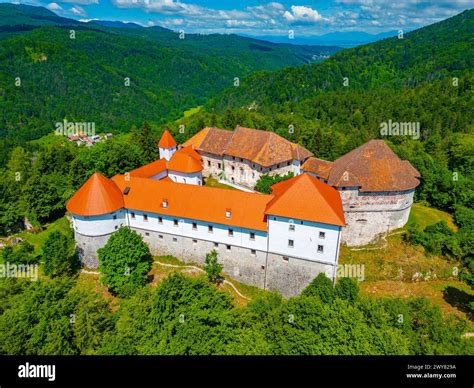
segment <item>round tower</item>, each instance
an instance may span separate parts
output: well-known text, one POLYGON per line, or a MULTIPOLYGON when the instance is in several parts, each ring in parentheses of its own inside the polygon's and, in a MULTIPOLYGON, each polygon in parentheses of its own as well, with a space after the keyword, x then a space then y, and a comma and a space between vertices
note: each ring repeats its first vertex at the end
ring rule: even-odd
POLYGON ((159 153, 160 159, 164 158, 168 161, 171 159, 177 148, 177 144, 176 142, 168 130, 165 130, 158 144, 159 149, 159 153))
POLYGON ((72 217, 77 249, 81 263, 90 268, 98 268, 97 249, 103 247, 112 233, 122 226, 126 226, 126 215, 122 193, 116 184, 111 180, 98 173, 94 173, 69 201, 66 206, 72 217))

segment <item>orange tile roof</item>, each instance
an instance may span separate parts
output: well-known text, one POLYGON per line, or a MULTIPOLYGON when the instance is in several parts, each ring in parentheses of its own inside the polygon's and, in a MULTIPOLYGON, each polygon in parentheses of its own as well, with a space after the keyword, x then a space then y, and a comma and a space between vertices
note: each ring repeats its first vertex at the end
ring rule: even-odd
POLYGON ((303 161, 313 154, 299 145, 291 142, 272 132, 248 128, 237 126, 233 132, 217 128, 205 128, 183 144, 186 146, 192 145, 196 150, 216 155, 227 155, 237 157, 248 160, 265 167, 269 167, 284 162, 295 160, 303 161))
POLYGON ((176 142, 168 130, 165 130, 163 133, 161 138, 158 144, 159 147, 164 148, 171 148, 176 146, 177 145, 176 142))
POLYGON ((196 151, 192 145, 188 146, 186 146, 179 149, 176 153, 185 154, 195 159, 196 160, 201 162, 202 160, 202 158, 200 154, 196 151))
POLYGON ((124 202, 121 191, 113 181, 96 172, 92 175, 76 193, 72 197, 68 202, 66 206, 67 210, 73 214, 83 216, 93 216, 111 213, 124 207, 124 202))
POLYGON ((313 157, 311 157, 302 165, 301 169, 306 172, 310 172, 315 174, 319 177, 324 179, 328 179, 330 171, 334 162, 327 161, 313 157))
POLYGON ((328 183, 334 187, 351 186, 359 186, 361 191, 371 192, 388 191, 403 191, 416 188, 420 183, 418 179, 420 176, 419 172, 407 161, 401 160, 390 148, 383 140, 371 140, 336 160, 333 164, 329 174, 328 183))
POLYGON ((144 178, 132 177, 127 182, 124 175, 117 175, 112 179, 122 191, 126 186, 131 187, 128 195, 124 196, 125 207, 129 209, 172 216, 178 218, 186 218, 251 229, 266 231, 265 209, 268 202, 272 199, 271 195, 244 192, 240 191, 175 183, 163 180, 152 180, 144 178), (168 199, 168 208, 162 208, 162 199, 168 199), (226 218, 226 209, 231 209, 232 214, 230 219, 226 218))
POLYGON ((168 170, 186 173, 193 173, 202 171, 203 167, 201 161, 196 159, 188 154, 184 152, 180 153, 176 151, 175 153, 168 163, 168 170))
POLYGON ((206 127, 195 135, 186 141, 182 146, 193 146, 196 150, 216 155, 223 155, 224 152, 234 132, 226 130, 213 127, 206 127))
POLYGON ((160 173, 168 169, 166 158, 165 160, 164 158, 150 163, 134 170, 130 171, 130 176, 140 177, 145 178, 149 178, 160 173))
POLYGON ((338 191, 314 177, 307 174, 303 174, 279 183, 272 186, 272 192, 274 199, 267 205, 266 214, 322 223, 341 226, 345 226, 345 221, 341 199, 338 191))

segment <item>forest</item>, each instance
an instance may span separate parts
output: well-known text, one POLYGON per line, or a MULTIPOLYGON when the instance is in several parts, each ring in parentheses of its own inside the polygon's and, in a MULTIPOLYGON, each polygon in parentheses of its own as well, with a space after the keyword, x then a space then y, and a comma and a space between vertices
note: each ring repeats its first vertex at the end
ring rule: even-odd
MULTIPOLYGON (((156 142, 166 127, 180 144, 207 125, 231 130, 238 125, 273 131, 313 152, 318 158, 334 160, 372 138, 383 138, 401 158, 409 160, 419 171, 422 179, 415 198, 418 203, 448 212, 454 217, 455 231, 442 222, 424 228, 409 226, 404 242, 423 247, 427 253, 462 262, 461 280, 474 286, 473 166, 474 156, 474 10, 468 11, 444 21, 397 37, 339 52, 322 63, 308 64, 307 49, 278 46, 271 53, 254 48, 254 41, 228 37, 238 51, 225 50, 223 37, 191 37, 180 46, 167 38, 169 31, 113 28, 97 25, 81 26, 72 42, 68 24, 40 11, 40 24, 33 23, 27 8, 18 20, 24 27, 0 33, 0 236, 10 236, 25 230, 25 217, 36 233, 65 215, 65 203, 95 170, 109 177, 138 167, 157 158, 156 142), (94 121, 100 132, 112 131, 115 136, 88 149, 51 134, 55 122, 64 120, 94 121), (380 124, 388 121, 420 123, 421 137, 380 136, 380 124), (15 86, 15 77, 20 77, 22 87, 15 86), (123 85, 126 77, 131 79, 130 87, 123 85), (192 107, 193 114, 182 114, 192 107)), ((208 279, 173 274, 153 288, 145 276, 150 266, 150 254, 136 236, 125 233, 102 252, 103 263, 125 260, 123 256, 114 256, 113 243, 126 247, 136 272, 131 278, 117 277, 117 268, 108 268, 100 282, 110 291, 109 297, 81 285, 71 230, 51 234, 37 249, 25 242, 1 252, 0 262, 41 264, 42 274, 37 282, 0 277, 0 354, 187 354, 474 354, 473 343, 463 338, 469 322, 443 313, 439 307, 423 298, 378 298, 362 294, 355 283, 341 279, 334 289, 325 277, 318 277, 300 296, 286 300, 274 292, 259 296, 244 306, 235 306, 231 297, 208 279)), ((265 177, 258 188, 265 193, 278 178, 265 177)))

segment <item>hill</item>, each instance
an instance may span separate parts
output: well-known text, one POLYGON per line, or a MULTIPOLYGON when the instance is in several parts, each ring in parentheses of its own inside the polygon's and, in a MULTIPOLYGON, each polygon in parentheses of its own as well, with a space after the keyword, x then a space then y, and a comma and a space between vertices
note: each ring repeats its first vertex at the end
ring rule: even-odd
POLYGON ((308 47, 275 44, 231 35, 188 35, 182 40, 176 32, 159 27, 149 28, 109 27, 120 25, 115 23, 84 23, 62 18, 43 8, 8 4, 0 4, 1 25, 0 36, 0 161, 0 166, 5 163, 8 152, 14 144, 38 138, 54 130, 55 124, 64 120, 95 123, 97 132, 110 131, 118 132, 130 130, 131 126, 147 120, 153 123, 162 123, 179 117, 185 110, 200 105, 234 83, 236 78, 242 79, 255 71, 265 69, 274 70, 284 67, 304 64, 335 52, 338 48, 308 47), (70 27, 74 25, 75 39, 70 38, 70 27), (14 83, 21 79, 21 87, 14 83))
POLYGON ((474 68, 474 10, 470 10, 438 23, 405 34, 402 39, 395 37, 339 52, 323 63, 304 66, 297 68, 286 68, 276 72, 266 72, 256 73, 243 82, 241 88, 232 89, 216 99, 215 107, 239 106, 256 102, 259 107, 291 101, 298 102, 326 91, 348 89, 365 89, 377 87, 394 87, 415 86, 423 82, 427 82, 448 77, 457 77, 474 68))

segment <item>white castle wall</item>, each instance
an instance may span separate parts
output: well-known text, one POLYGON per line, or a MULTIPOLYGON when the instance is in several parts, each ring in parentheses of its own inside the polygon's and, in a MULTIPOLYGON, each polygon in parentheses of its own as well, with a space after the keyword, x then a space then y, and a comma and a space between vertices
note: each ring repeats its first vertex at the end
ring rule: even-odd
POLYGON ((160 159, 164 158, 168 161, 170 160, 177 148, 175 147, 169 148, 165 148, 159 147, 159 155, 160 159))
POLYGON ((339 190, 341 197, 347 226, 343 229, 342 240, 349 246, 364 245, 375 241, 380 235, 392 230, 403 227, 408 220, 411 207, 413 203, 414 189, 400 192, 374 192, 368 193, 360 192, 355 188, 349 188, 346 190, 339 190))
POLYGON ((325 224, 286 218, 275 216, 269 216, 269 251, 285 256, 295 257, 318 262, 333 264, 337 264, 341 231, 341 227, 325 224), (323 252, 318 252, 318 245, 323 246, 323 252), (293 246, 289 246, 289 240, 293 240, 293 246), (324 233, 324 237, 320 236, 320 232, 324 233))
MULTIPOLYGON (((330 276, 334 275, 333 269, 337 263, 337 250, 331 250, 328 245, 324 255, 318 257, 316 251, 309 252, 297 251, 309 260, 296 257, 295 252, 272 252, 268 241, 277 241, 290 233, 279 224, 287 226, 289 221, 273 221, 269 227, 275 233, 275 238, 267 239, 267 232, 235 227, 132 210, 123 210, 112 214, 94 217, 72 216, 76 231, 75 236, 78 250, 82 263, 89 268, 98 268, 97 249, 103 247, 112 233, 122 225, 127 225, 142 235, 145 242, 149 244, 152 253, 156 255, 173 255, 187 262, 192 262, 203 265, 207 253, 214 249, 218 252, 219 260, 223 263, 224 271, 233 278, 244 283, 281 292, 284 296, 295 296, 320 272, 325 272, 330 276), (233 236, 229 235, 229 229, 233 229, 233 236), (212 225, 212 232, 209 231, 208 225, 212 225), (330 259, 331 252, 336 256, 330 259), (179 222, 175 226, 175 219, 179 222)), ((326 241, 336 241, 335 236, 339 234, 338 227, 332 228, 328 225, 305 222, 297 226, 305 230, 290 232, 298 235, 300 239, 295 239, 296 244, 304 240, 301 235, 311 231, 311 235, 318 236, 320 230, 326 231, 326 241)), ((280 249, 275 244, 275 249, 280 249)))
POLYGON ((140 211, 127 210, 127 220, 130 227, 148 231, 160 232, 175 235, 181 236, 228 245, 242 247, 247 249, 262 250, 266 250, 267 240, 267 232, 223 225, 211 222, 207 222, 163 215, 154 214, 140 211), (233 236, 229 236, 229 229, 233 231, 233 236), (212 232, 209 232, 208 226, 212 226, 212 232), (147 215, 148 221, 145 221, 144 215, 147 215), (193 229, 193 223, 196 223, 196 229, 193 229), (251 233, 254 233, 254 239, 251 239, 251 233), (159 217, 162 217, 162 223, 159 222, 159 217), (179 221, 176 227, 174 220, 179 221), (131 217, 133 212, 136 218, 131 217))
POLYGON ((121 226, 126 225, 126 211, 122 209, 113 213, 96 216, 82 216, 74 215, 72 216, 74 230, 84 236, 99 236, 111 234, 121 226))
POLYGON ((168 175, 172 180, 178 183, 181 183, 197 185, 202 185, 202 174, 201 172, 191 173, 186 173, 170 170, 169 169, 168 175))

